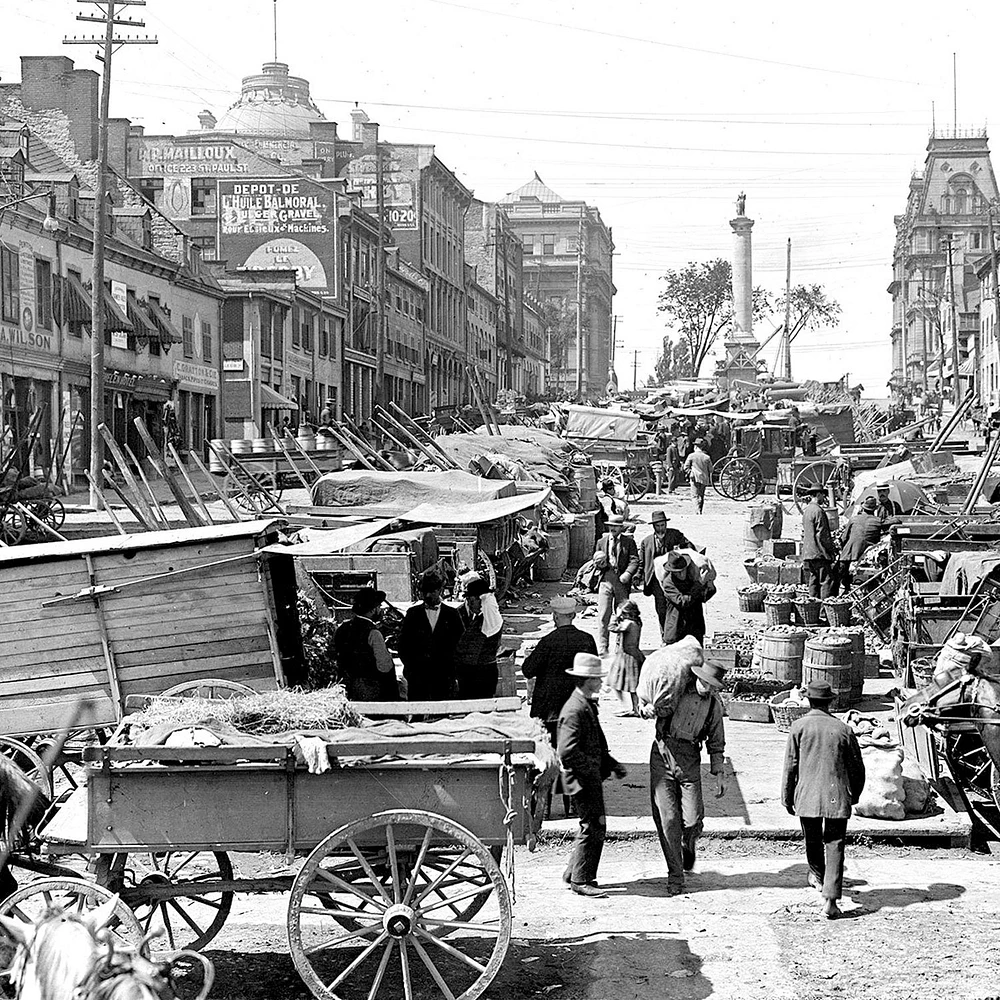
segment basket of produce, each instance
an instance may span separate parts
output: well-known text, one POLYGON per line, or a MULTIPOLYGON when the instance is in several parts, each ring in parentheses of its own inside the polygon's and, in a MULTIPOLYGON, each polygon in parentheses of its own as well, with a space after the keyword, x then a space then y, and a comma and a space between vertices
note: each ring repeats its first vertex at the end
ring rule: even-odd
POLYGON ((770 626, 791 624, 793 608, 792 600, 785 596, 777 596, 772 593, 764 600, 765 623, 770 626))
POLYGON ((743 721, 765 723, 771 720, 770 701, 778 692, 791 688, 791 682, 783 682, 757 675, 734 677, 729 691, 723 690, 721 694, 728 718, 734 721, 743 721))
POLYGON ((936 669, 936 658, 932 657, 921 657, 913 660, 910 664, 910 669, 912 674, 913 688, 919 690, 927 687, 933 682, 936 669))
POLYGON ((764 601, 766 592, 763 587, 754 585, 742 588, 737 591, 740 611, 748 613, 760 613, 764 612, 764 601))
POLYGON ((789 732, 792 724, 795 720, 809 712, 811 707, 801 688, 793 688, 792 690, 780 692, 773 697, 770 702, 770 707, 774 723, 780 732, 789 732))
POLYGON ((849 599, 845 597, 831 597, 823 600, 822 605, 826 613, 827 621, 830 626, 847 626, 852 624, 853 618, 853 607, 849 599))
POLYGON ((797 623, 805 625, 818 625, 820 620, 820 613, 823 602, 810 596, 797 595, 793 603, 797 623))

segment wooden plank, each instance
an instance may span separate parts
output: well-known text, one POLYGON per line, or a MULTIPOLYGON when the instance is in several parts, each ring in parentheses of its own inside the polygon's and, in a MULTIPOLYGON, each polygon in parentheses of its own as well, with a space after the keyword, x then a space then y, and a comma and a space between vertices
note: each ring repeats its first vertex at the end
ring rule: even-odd
POLYGON ((134 476, 111 431, 102 423, 98 428, 105 442, 107 451, 111 456, 129 487, 135 511, 142 514, 141 520, 144 526, 151 531, 157 529, 160 523, 134 476))
MULTIPOLYGON (((133 501, 119 486, 115 481, 108 470, 104 469, 102 472, 106 486, 114 492, 122 503, 132 514, 135 518, 140 529, 145 530, 150 530, 150 526, 147 524, 138 507, 133 501)), ((105 500, 105 507, 110 511, 110 507, 105 500)), ((93 480, 88 472, 88 481, 93 480)))
POLYGON ((133 422, 146 448, 148 456, 159 475, 163 478, 179 506, 185 520, 194 527, 200 527, 205 523, 186 497, 167 467, 156 444, 141 417, 135 417, 133 422))
POLYGON ((124 449, 128 458, 135 467, 137 471, 149 501, 158 520, 163 528, 170 528, 170 522, 152 487, 138 458, 126 443, 124 449))
POLYGON ((258 623, 258 628, 254 629, 246 623, 229 625, 225 628, 211 627, 212 619, 203 619, 204 629, 187 629, 178 633, 176 629, 160 635, 134 635, 130 630, 122 629, 116 631, 114 637, 116 650, 122 655, 142 651, 178 648, 209 642, 219 643, 223 642, 231 643, 260 638, 266 638, 263 619, 258 623))
MULTIPOLYGON (((95 598, 94 602, 96 619, 103 647, 108 679, 114 703, 120 708, 124 708, 118 681, 115 657, 109 638, 103 610, 100 601, 95 598)), ((92 557, 88 553, 85 557, 90 578, 91 585, 97 584, 92 557)))
MULTIPOLYGON (((77 698, 61 695, 57 698, 35 698, 25 704, 0 704, 0 732, 9 735, 47 734, 60 730, 68 714, 77 704, 77 698)), ((117 722, 117 713, 107 694, 103 692, 91 698, 80 724, 95 727, 111 726, 117 722)))
POLYGON ((3 637, 2 642, 18 642, 35 638, 46 638, 62 636, 64 641, 59 648, 67 648, 78 641, 78 636, 88 634, 92 629, 92 608, 74 608, 85 613, 76 616, 60 615, 51 620, 47 614, 44 618, 32 619, 25 618, 9 623, 0 620, 0 633, 3 637))
POLYGON ((210 513, 201 496, 200 492, 193 483, 175 447, 172 442, 168 442, 167 447, 170 455, 174 460, 177 468, 191 492, 193 501, 197 508, 199 515, 207 526, 214 523, 210 513))
POLYGON ((224 539, 216 543, 201 542, 162 549, 150 549, 128 553, 102 553, 94 555, 95 566, 101 572, 113 572, 115 576, 113 580, 102 579, 101 582, 112 584, 131 579, 153 575, 174 568, 191 568, 245 555, 250 559, 255 552, 254 539, 243 538, 239 539, 224 539))
MULTIPOLYGON (((151 640, 166 641, 178 636, 178 624, 170 619, 143 619, 127 621, 111 621, 109 615, 109 625, 116 643, 116 649, 120 644, 126 651, 131 643, 147 643, 151 640)), ((194 611, 184 622, 184 633, 191 637, 231 630, 240 634, 263 629, 264 615, 259 612, 249 612, 238 615, 227 615, 226 620, 227 629, 218 630, 218 615, 216 611, 202 607, 194 611)))
POLYGON ((210 678, 223 679, 245 684, 261 691, 272 691, 276 689, 269 661, 264 663, 240 665, 228 665, 223 668, 211 665, 197 664, 191 669, 166 670, 158 673, 150 673, 146 676, 123 679, 123 688, 127 695, 158 695, 179 683, 194 681, 210 678))
POLYGON ((97 481, 91 474, 89 470, 84 470, 85 477, 98 498, 100 503, 111 519, 117 531, 123 535, 127 535, 128 531, 123 526, 97 481))
POLYGON ((219 601, 217 608, 221 621, 231 612, 242 613, 252 610, 262 610, 266 607, 260 592, 227 596, 214 587, 192 589, 170 594, 169 598, 162 594, 142 595, 111 595, 107 602, 106 613, 111 621, 121 622, 123 613, 128 621, 135 618, 138 611, 176 619, 180 616, 189 614, 207 601, 219 601))
POLYGON ((463 715, 473 713, 498 712, 508 712, 520 710, 522 703, 519 697, 439 701, 365 702, 352 702, 352 706, 361 714, 369 717, 421 715, 463 715))
POLYGON ((182 645, 163 647, 147 644, 144 648, 125 653, 116 647, 116 660, 120 668, 171 663, 178 663, 194 660, 210 660, 214 658, 231 660, 235 657, 242 657, 247 660, 254 659, 253 654, 271 650, 266 632, 257 635, 250 635, 238 640, 231 639, 214 642, 188 642, 182 645))
POLYGON ((72 692, 81 697, 86 697, 88 692, 101 691, 107 694, 109 690, 105 665, 101 651, 99 647, 97 655, 73 661, 73 672, 64 671, 52 676, 29 676, 14 680, 11 684, 0 683, 0 700, 6 702, 12 699, 25 698, 61 692, 72 692))
POLYGON ((13 638, 7 632, 0 632, 0 662, 4 663, 0 676, 0 682, 9 675, 10 663, 23 656, 31 657, 37 665, 37 669, 40 674, 46 673, 51 665, 46 662, 49 658, 61 660, 66 658, 59 654, 72 652, 77 655, 80 650, 93 645, 100 645, 96 624, 91 617, 91 628, 84 632, 75 629, 69 630, 63 629, 61 633, 45 635, 30 635, 13 638))

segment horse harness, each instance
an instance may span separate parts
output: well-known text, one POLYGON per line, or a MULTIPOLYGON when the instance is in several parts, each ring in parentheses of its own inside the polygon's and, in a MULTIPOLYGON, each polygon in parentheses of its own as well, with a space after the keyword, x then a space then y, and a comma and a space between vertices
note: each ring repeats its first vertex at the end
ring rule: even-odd
POLYGON ((945 722, 966 722, 987 725, 1000 725, 1000 710, 975 700, 973 696, 973 688, 981 681, 985 680, 1000 686, 1000 676, 985 673, 979 674, 964 673, 933 694, 928 700, 925 706, 917 707, 916 716, 924 715, 922 721, 945 722), (945 715, 935 714, 931 711, 936 707, 949 709, 966 709, 992 713, 993 717, 945 715), (958 700, 941 704, 943 697, 957 691, 958 700))

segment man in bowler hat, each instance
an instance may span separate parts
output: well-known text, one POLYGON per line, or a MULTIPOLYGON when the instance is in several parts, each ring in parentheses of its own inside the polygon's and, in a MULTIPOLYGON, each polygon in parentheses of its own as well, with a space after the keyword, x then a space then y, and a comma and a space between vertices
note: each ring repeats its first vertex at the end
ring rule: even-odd
POLYGON ((626 769, 610 755, 606 739, 600 724, 596 702, 605 674, 600 657, 587 653, 577 653, 572 668, 565 672, 575 680, 575 688, 562 708, 558 722, 557 752, 564 790, 572 796, 581 825, 563 879, 572 891, 583 896, 602 898, 608 894, 598 887, 596 879, 606 833, 603 781, 613 774, 618 778, 626 777, 626 769))
POLYGON ((782 787, 782 800, 789 814, 798 816, 805 840, 806 856, 810 871, 808 879, 809 885, 819 890, 824 900, 823 913, 829 920, 841 916, 838 903, 842 893, 846 832, 852 806, 859 801, 865 782, 865 768, 858 742, 851 728, 832 715, 829 710, 834 694, 829 683, 822 681, 809 683, 805 692, 812 709, 792 724, 787 742, 782 787))

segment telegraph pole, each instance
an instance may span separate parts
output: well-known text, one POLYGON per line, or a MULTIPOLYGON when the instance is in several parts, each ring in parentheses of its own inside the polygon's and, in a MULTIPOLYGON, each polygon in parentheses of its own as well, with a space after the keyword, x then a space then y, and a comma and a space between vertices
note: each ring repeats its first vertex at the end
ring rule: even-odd
MULTIPOLYGON (((993 339, 996 341, 1000 332, 1000 284, 998 284, 998 264, 997 247, 994 234, 994 226, 993 219, 995 206, 991 205, 989 216, 989 232, 993 286, 994 308, 993 339)), ((986 386, 979 381, 978 385, 980 406, 987 406, 986 386)), ((977 380, 980 374, 977 367, 977 380)))
POLYGON ((949 303, 952 331, 952 343, 951 348, 954 380, 953 389, 953 403, 957 409, 962 398, 959 370, 959 333, 958 329, 953 265, 953 234, 948 233, 947 238, 947 252, 949 287, 949 303))
POLYGON ((637 391, 637 378, 638 356, 639 351, 634 349, 633 354, 633 391, 637 391))
POLYGON ((104 293, 108 166, 108 142, 112 56, 121 46, 139 44, 157 44, 157 38, 122 37, 115 34, 116 27, 145 27, 144 21, 116 18, 116 12, 131 6, 145 6, 147 0, 77 0, 97 7, 100 15, 77 14, 78 21, 105 25, 104 37, 92 36, 88 38, 64 38, 64 44, 85 44, 98 46, 97 58, 103 65, 100 113, 98 128, 98 162, 93 237, 91 351, 90 504, 96 509, 101 509, 103 505, 98 494, 99 485, 103 480, 103 440, 99 427, 104 421, 104 356, 105 308, 104 293))
POLYGON ((376 383, 373 394, 373 411, 375 405, 385 406, 384 384, 385 378, 385 300, 386 278, 384 228, 384 217, 385 201, 382 144, 376 137, 375 148, 376 166, 377 206, 378 232, 376 270, 376 285, 377 293, 376 316, 377 333, 376 354, 376 383))
POLYGON ((578 401, 583 402, 583 313, 582 309, 583 289, 584 231, 583 209, 581 209, 578 230, 577 271, 577 284, 576 293, 577 301, 576 324, 576 366, 577 370, 576 387, 578 401))
POLYGON ((787 244, 786 277, 785 331, 784 342, 784 377, 790 381, 792 376, 791 360, 791 241, 788 237, 787 244))

